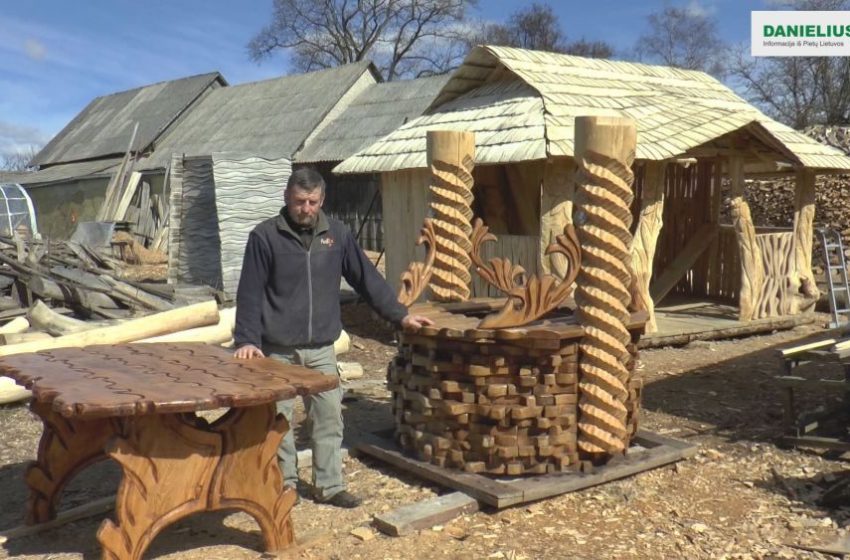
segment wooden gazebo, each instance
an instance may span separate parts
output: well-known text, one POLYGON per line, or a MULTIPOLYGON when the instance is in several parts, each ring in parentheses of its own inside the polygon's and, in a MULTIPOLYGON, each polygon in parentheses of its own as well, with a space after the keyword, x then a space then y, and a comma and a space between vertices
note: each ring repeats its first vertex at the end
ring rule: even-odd
MULTIPOLYGON (((476 133, 473 210, 499 238, 489 249, 532 271, 565 273, 564 257, 544 251, 572 219, 577 168, 573 136, 576 115, 625 116, 637 122, 637 144, 633 167, 635 182, 631 252, 634 302, 649 312, 648 332, 656 328, 654 307, 667 296, 716 300, 736 306, 738 322, 796 315, 811 309, 818 295, 811 271, 815 175, 850 171, 850 158, 770 119, 718 81, 701 72, 484 45, 473 49, 423 116, 413 120, 334 168, 337 173, 381 172, 387 278, 394 279, 423 253, 414 247, 422 221, 430 212, 432 178, 426 162, 425 133, 429 130, 465 130, 476 133), (790 173, 797 177, 794 225, 784 230, 756 227, 746 201, 746 178, 790 173)), ((490 286, 476 278, 471 287, 472 296, 498 295, 490 286)))

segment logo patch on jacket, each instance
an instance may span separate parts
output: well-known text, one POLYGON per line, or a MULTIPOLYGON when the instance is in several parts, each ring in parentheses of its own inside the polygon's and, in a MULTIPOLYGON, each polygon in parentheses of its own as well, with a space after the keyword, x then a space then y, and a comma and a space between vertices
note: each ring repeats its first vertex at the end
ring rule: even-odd
POLYGON ((320 243, 329 247, 329 248, 333 246, 335 242, 334 238, 330 237, 320 238, 320 243))

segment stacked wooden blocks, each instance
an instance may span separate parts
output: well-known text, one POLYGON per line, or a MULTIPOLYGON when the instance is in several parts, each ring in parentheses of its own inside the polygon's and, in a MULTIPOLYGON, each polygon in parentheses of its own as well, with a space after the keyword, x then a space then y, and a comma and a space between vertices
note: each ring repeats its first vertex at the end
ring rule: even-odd
MULTIPOLYGON (((540 474, 578 469, 582 460, 577 447, 577 413, 579 372, 578 337, 535 343, 534 338, 522 338, 511 341, 487 339, 461 339, 419 334, 400 334, 398 354, 388 368, 388 386, 391 391, 398 438, 403 448, 436 465, 461 469, 468 472, 509 475, 540 474)), ((628 407, 630 436, 636 431, 640 397, 640 380, 633 377, 630 386, 628 407)), ((634 372, 634 358, 627 365, 634 372)))

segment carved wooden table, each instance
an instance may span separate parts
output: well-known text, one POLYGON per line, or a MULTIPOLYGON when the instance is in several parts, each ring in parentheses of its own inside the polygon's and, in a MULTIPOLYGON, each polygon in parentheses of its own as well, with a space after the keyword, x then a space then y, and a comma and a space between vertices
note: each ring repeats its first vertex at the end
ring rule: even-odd
POLYGON ((55 517, 59 494, 73 476, 89 464, 110 457, 119 463, 124 473, 116 498, 116 522, 106 519, 97 533, 105 559, 140 559, 154 537, 168 525, 195 512, 228 509, 242 509, 258 521, 268 550, 280 550, 294 542, 290 513, 296 497, 294 488, 284 487, 275 451, 289 427, 282 415, 276 415, 275 401, 334 389, 339 380, 302 367, 285 365, 271 359, 237 360, 225 349, 199 344, 173 344, 163 343, 62 349, 6 357, 0 360, 0 373, 33 390, 32 410, 45 422, 36 460, 26 470, 26 482, 30 489, 27 523, 42 523, 55 517), (210 425, 194 412, 230 406, 231 409, 210 425))

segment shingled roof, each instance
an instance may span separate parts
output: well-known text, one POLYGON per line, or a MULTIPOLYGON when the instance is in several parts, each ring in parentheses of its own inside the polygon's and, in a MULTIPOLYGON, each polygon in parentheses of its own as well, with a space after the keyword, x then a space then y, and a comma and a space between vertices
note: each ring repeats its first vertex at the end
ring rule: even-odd
POLYGON ((449 79, 448 74, 430 77, 374 84, 363 92, 325 127, 307 141, 306 145, 296 156, 295 161, 304 163, 311 162, 341 161, 393 131, 409 120, 420 116, 431 103, 449 79))
POLYGON ((33 158, 31 165, 44 166, 106 157, 123 153, 127 150, 135 122, 140 124, 132 150, 144 151, 208 88, 227 84, 218 71, 150 85, 99 97, 92 101, 33 158))
POLYGON ((688 151, 732 132, 746 128, 747 132, 794 164, 812 168, 850 170, 850 157, 769 118, 718 81, 705 73, 668 67, 579 57, 504 47, 481 46, 473 49, 423 116, 413 120, 336 167, 335 172, 356 173, 426 167, 424 130, 435 129, 469 130, 476 133, 476 162, 481 164, 538 159, 550 156, 573 156, 574 119, 578 116, 608 115, 630 117, 636 121, 638 130, 637 159, 662 160, 687 155, 688 151), (520 82, 528 87, 525 99, 528 124, 522 127, 516 90, 510 89, 510 82, 520 82), (511 126, 493 128, 499 118, 511 126), (532 97, 540 100, 539 106, 532 103, 532 97), (482 103, 489 96, 490 104, 482 103), (518 139, 523 146, 517 150, 518 139))
POLYGON ((137 163, 136 169, 165 168, 174 152, 190 155, 208 155, 221 152, 240 153, 263 158, 292 158, 308 137, 345 97, 353 99, 365 89, 376 82, 378 75, 372 64, 364 61, 335 68, 233 86, 212 91, 157 143, 152 156, 137 163))

